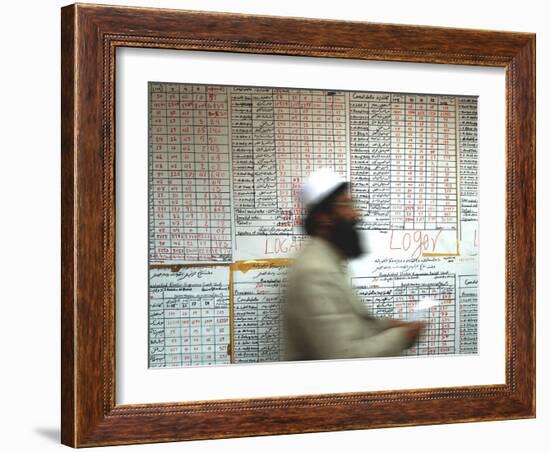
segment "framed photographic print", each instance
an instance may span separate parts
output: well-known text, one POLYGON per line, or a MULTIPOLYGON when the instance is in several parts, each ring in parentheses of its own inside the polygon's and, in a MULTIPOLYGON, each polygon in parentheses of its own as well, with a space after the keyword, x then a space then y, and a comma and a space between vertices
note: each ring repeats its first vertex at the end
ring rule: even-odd
POLYGON ((535 408, 535 38, 533 34, 75 4, 62 9, 62 443, 75 447, 155 442, 534 417, 535 408), (310 172, 327 167, 350 182, 350 192, 363 215, 357 227, 369 253, 349 264, 349 282, 367 309, 378 318, 426 321, 426 328, 414 345, 397 357, 287 361, 282 312, 286 270, 306 240, 297 189, 310 172))

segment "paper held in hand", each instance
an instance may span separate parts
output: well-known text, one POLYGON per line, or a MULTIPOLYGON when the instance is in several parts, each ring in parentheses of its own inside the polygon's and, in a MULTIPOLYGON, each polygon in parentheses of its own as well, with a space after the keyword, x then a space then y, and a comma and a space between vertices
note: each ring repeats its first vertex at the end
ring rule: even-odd
POLYGON ((413 310, 409 315, 408 321, 415 321, 428 320, 429 310, 439 305, 440 301, 430 297, 426 297, 419 301, 413 310))

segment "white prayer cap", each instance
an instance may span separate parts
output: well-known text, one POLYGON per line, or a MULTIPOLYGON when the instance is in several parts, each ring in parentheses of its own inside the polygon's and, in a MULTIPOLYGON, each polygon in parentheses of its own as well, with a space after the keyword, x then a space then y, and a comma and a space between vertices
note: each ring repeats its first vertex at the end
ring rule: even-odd
POLYGON ((307 211, 311 211, 315 206, 319 204, 333 193, 344 184, 348 182, 328 168, 321 168, 308 176, 301 186, 301 199, 304 206, 307 211))

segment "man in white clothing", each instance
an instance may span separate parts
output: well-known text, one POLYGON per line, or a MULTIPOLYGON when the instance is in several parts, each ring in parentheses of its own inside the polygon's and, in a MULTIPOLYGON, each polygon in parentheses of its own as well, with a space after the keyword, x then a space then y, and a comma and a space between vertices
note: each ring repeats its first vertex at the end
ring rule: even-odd
POLYGON ((406 322, 390 319, 378 319, 372 316, 360 301, 350 285, 344 266, 347 259, 359 257, 363 252, 361 241, 355 226, 359 219, 359 212, 353 203, 348 188, 348 183, 330 170, 324 169, 312 174, 302 186, 302 200, 306 209, 305 228, 310 238, 298 255, 289 272, 284 310, 286 346, 286 360, 297 360, 370 357, 397 355, 412 345, 417 339, 423 327, 423 322, 406 322))

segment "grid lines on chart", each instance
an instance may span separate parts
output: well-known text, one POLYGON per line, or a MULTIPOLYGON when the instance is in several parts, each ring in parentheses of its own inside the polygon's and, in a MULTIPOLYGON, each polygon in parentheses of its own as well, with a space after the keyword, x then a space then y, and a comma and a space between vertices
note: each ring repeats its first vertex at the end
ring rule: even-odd
POLYGON ((231 216, 227 96, 223 88, 213 87, 150 83, 150 156, 149 173, 150 195, 149 201, 150 221, 150 256, 152 263, 173 260, 222 262, 231 260, 232 251, 231 238, 231 216))
POLYGON ((427 326, 419 338, 416 344, 404 353, 408 355, 438 355, 455 353, 456 347, 456 275, 442 275, 434 277, 429 275, 416 275, 412 276, 370 277, 352 278, 352 283, 362 302, 376 318, 390 318, 405 320, 410 317, 418 303, 427 297, 432 298, 438 301, 438 305, 431 308, 425 318, 419 319, 427 322, 427 326))
POLYGON ((383 93, 352 93, 350 101, 351 177, 353 193, 364 213, 360 227, 373 230, 400 229, 447 229, 456 230, 458 221, 457 201, 457 152, 456 129, 457 101, 454 96, 427 96, 383 93))

